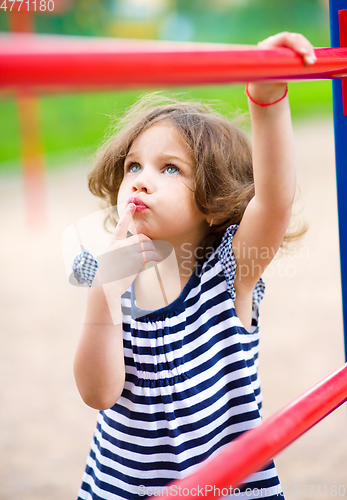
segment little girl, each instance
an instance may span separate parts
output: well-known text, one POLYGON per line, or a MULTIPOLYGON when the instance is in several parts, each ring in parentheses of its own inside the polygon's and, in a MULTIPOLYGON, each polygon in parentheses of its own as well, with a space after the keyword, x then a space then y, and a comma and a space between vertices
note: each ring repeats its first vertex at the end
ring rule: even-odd
MULTIPOLYGON (((134 499, 170 491, 169 482, 190 474, 205 460, 218 453, 237 436, 261 423, 261 395, 258 375, 259 305, 264 293, 262 274, 280 247, 287 229, 296 187, 292 132, 286 82, 249 83, 247 89, 253 132, 252 156, 248 140, 236 126, 204 106, 174 101, 139 111, 137 107, 123 130, 104 148, 89 178, 89 186, 92 192, 118 208, 119 219, 106 254, 99 257, 97 263, 87 250, 75 259, 73 267, 76 280, 89 283, 86 317, 75 358, 74 369, 77 386, 85 403, 100 411, 78 499, 134 499)), ((230 485, 231 498, 277 498, 281 491, 275 467, 272 461, 262 471, 254 473, 235 493, 230 485)), ((302 57, 305 65, 315 63, 314 47, 300 34, 280 33, 261 42, 260 48, 289 47, 302 57)))

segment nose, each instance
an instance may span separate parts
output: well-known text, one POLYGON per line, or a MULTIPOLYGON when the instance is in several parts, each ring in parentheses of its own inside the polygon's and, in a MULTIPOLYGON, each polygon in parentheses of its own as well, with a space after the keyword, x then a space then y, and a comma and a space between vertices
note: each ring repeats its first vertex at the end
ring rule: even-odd
POLYGON ((133 192, 140 192, 151 193, 153 190, 153 180, 154 182, 153 176, 150 175, 150 173, 149 169, 143 169, 136 177, 133 182, 133 184, 132 188, 133 192))

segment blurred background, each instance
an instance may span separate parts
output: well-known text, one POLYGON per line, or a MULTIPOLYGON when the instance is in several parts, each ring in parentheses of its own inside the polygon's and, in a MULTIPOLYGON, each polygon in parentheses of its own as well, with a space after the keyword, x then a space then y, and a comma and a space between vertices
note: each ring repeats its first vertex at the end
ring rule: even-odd
MULTIPOLYGON (((86 290, 68 285, 61 248, 61 235, 68 226, 101 208, 88 190, 87 174, 93 163, 93 157, 113 117, 118 116, 141 95, 150 91, 161 90, 209 102, 227 114, 248 115, 244 84, 172 89, 149 89, 40 95, 33 105, 6 90, 0 91, 0 268, 2 283, 0 290, 0 500, 67 500, 76 499, 96 418, 96 412, 85 406, 77 393, 72 374, 73 358, 85 312, 86 290), (22 156, 36 142, 37 148, 31 153, 39 173, 41 216, 34 225, 28 216, 27 184, 22 156), (19 118, 24 106, 31 120, 25 127, 19 118)), ((299 191, 294 211, 297 222, 307 222, 309 229, 301 243, 276 258, 265 277, 268 289, 262 308, 263 339, 260 366, 264 397, 264 417, 268 416, 344 364, 332 114, 331 81, 290 82, 289 91, 295 134, 299 191)), ((117 0, 61 0, 50 13, 33 13, 30 24, 36 33, 85 36, 251 44, 279 31, 302 32, 317 48, 330 46, 328 0, 117 0)), ((347 436, 345 408, 340 408, 280 455, 276 461, 287 499, 317 499, 347 496, 346 446, 347 436)), ((8 32, 11 26, 10 4, 0 2, 0 32, 8 32)))
MULTIPOLYGON (((239 43, 255 43, 269 34, 282 30, 285 25, 288 30, 302 32, 311 39, 315 46, 329 41, 327 17, 328 13, 328 0, 290 0, 286 2, 270 0, 216 0, 212 3, 207 0, 192 0, 188 2, 181 0, 56 0, 55 5, 50 7, 50 12, 37 12, 35 19, 35 32, 95 36, 108 36, 170 40, 187 40, 239 43)), ((8 3, 8 11, 3 10, 0 25, 2 32, 10 28, 8 18, 10 7, 8 3)))
MULTIPOLYGON (((330 46, 329 29, 328 0, 290 0, 286 1, 266 0, 193 0, 189 1, 175 0, 63 0, 56 9, 49 13, 34 13, 33 18, 33 29, 38 33, 92 36, 107 36, 128 38, 253 44, 270 35, 283 30, 301 32, 317 47, 330 46)), ((137 99, 139 91, 58 95, 46 95, 41 97, 40 108, 44 149, 48 168, 55 159, 51 155, 71 151, 73 155, 80 148, 93 150, 109 124, 109 115, 120 111, 137 99)), ((1 139, 0 168, 19 169, 19 164, 13 164, 20 154, 18 124, 15 98, 0 93, 0 135, 1 139)), ((298 89, 296 84, 291 86, 291 105, 294 118, 310 113, 331 113, 331 86, 329 82, 301 83, 298 89)), ((240 86, 189 89, 190 96, 202 99, 218 99, 240 109, 246 109, 246 99, 240 86)), ((8 31, 10 26, 9 0, 7 12, 0 8, 0 31, 8 31)))

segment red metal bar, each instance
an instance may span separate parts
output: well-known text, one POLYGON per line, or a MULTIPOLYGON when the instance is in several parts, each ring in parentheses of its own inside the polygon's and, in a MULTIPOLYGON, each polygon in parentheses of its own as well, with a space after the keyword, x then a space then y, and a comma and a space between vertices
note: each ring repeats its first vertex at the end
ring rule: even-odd
POLYGON ((38 95, 27 90, 20 90, 17 94, 17 103, 20 133, 21 153, 21 157, 25 203, 26 223, 28 227, 35 229, 45 227, 48 221, 45 164, 41 133, 40 106, 38 95))
MULTIPOLYGON (((20 87, 16 92, 16 98, 18 113, 20 135, 21 155, 21 162, 23 177, 23 184, 24 192, 26 225, 32 229, 36 229, 45 227, 47 220, 46 182, 45 173, 45 163, 42 142, 40 120, 39 98, 35 92, 31 89, 20 87)), ((17 6, 16 4, 9 14, 10 30, 14 33, 27 33, 24 35, 11 35, 6 38, 11 38, 17 36, 32 40, 35 39, 34 28, 34 16, 32 11, 25 9, 25 5, 20 11, 17 6)))
POLYGON ((14 9, 9 12, 9 19, 10 31, 13 33, 30 33, 34 32, 34 26, 33 15, 31 11, 24 9, 19 11, 14 9))
MULTIPOLYGON (((339 10, 339 20, 340 42, 340 47, 347 48, 347 9, 339 10)), ((347 113, 347 76, 342 79, 342 89, 343 109, 343 113, 346 117, 347 113)))
POLYGON ((231 83, 265 79, 296 79, 338 78, 347 75, 347 48, 332 48, 316 49, 317 61, 313 66, 305 67, 301 58, 290 49, 284 48, 261 50, 251 46, 231 46, 219 44, 184 44, 167 42, 139 41, 59 36, 17 34, 17 35, 0 35, 0 87, 19 86, 53 87, 62 86, 85 88, 123 88, 159 85, 185 85, 231 83))
POLYGON ((221 491, 224 487, 230 491, 230 486, 235 488, 251 474, 260 469, 274 456, 347 400, 347 363, 345 365, 268 419, 258 427, 245 433, 233 441, 215 457, 207 460, 192 474, 184 479, 175 481, 169 485, 165 495, 161 497, 155 496, 155 500, 167 500, 171 490, 173 496, 177 496, 177 492, 184 490, 184 499, 189 500, 194 500, 197 484, 203 491, 205 500, 214 498, 214 487, 221 491), (172 485, 176 486, 170 490, 172 485))

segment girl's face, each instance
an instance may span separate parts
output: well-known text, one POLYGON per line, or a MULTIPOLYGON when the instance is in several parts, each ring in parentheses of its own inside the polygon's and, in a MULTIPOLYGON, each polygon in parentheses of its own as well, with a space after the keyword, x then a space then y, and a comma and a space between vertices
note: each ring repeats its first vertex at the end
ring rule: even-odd
POLYGON ((153 125, 138 135, 134 141, 124 162, 124 177, 119 190, 117 202, 118 212, 120 216, 124 213, 127 204, 132 201, 139 205, 134 214, 129 229, 133 234, 142 233, 153 239, 168 241, 175 245, 187 242, 196 243, 207 230, 206 216, 199 211, 195 204, 193 190, 193 166, 186 147, 176 128, 168 122, 153 125))

